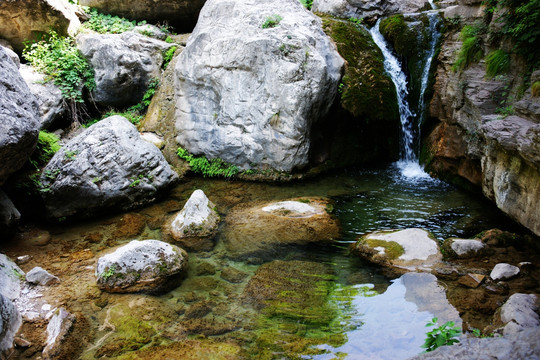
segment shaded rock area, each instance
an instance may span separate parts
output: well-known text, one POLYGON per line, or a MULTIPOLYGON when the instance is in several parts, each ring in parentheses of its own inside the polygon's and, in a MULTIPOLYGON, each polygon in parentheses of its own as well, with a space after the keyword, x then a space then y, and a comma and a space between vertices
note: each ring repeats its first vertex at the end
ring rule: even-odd
POLYGON ((22 323, 21 315, 11 300, 2 294, 0 292, 0 356, 3 352, 12 348, 15 335, 22 323))
POLYGON ((163 232, 166 238, 170 237, 185 249, 198 251, 205 250, 211 250, 214 245, 211 237, 216 234, 220 218, 215 206, 206 196, 202 190, 195 190, 190 197, 181 211, 172 217, 170 221, 164 227, 163 232))
POLYGON ((154 293, 163 292, 179 285, 187 268, 187 252, 175 246, 155 240, 138 241, 134 240, 116 250, 112 253, 99 258, 96 270, 97 283, 100 288, 106 291, 115 293, 138 292, 147 292, 154 293))
POLYGON ((538 341, 540 334, 540 328, 531 328, 518 333, 503 337, 487 338, 469 338, 461 339, 460 342, 451 346, 443 346, 431 352, 408 359, 411 360, 444 360, 456 358, 467 359, 481 359, 483 358, 497 360, 511 360, 532 359, 540 357, 540 344, 538 341))
POLYGON ((14 230, 20 219, 21 215, 13 203, 7 195, 0 189, 0 234, 6 235, 14 230))
POLYGON ((77 46, 79 50, 92 66, 95 72, 96 87, 94 94, 95 101, 99 104, 120 107, 136 104, 140 102, 147 89, 149 84, 152 80, 160 78, 164 51, 175 45, 167 42, 148 37, 132 30, 121 34, 82 34, 77 37, 77 46))
POLYGON ((78 3, 83 6, 87 6, 98 9, 101 12, 108 14, 116 15, 136 20, 145 20, 154 23, 165 22, 174 27, 179 31, 191 31, 195 25, 200 11, 207 0, 183 0, 179 1, 173 0, 138 0, 127 3, 121 0, 82 0, 78 3))
POLYGON ((516 293, 509 298, 500 309, 500 321, 504 324, 503 333, 506 336, 512 334, 516 334, 528 328, 540 328, 540 320, 539 311, 540 299, 535 294, 526 294, 516 293))
POLYGON ((76 7, 68 2, 60 0, 26 0, 22 1, 2 1, 0 4, 0 37, 8 40, 17 52, 22 52, 25 41, 38 40, 40 35, 47 33, 52 29, 61 35, 65 36, 69 34, 73 35, 81 25, 78 17, 76 13, 76 7))
POLYGON ((394 269, 397 271, 412 271, 419 270, 428 271, 441 262, 442 256, 439 250, 437 241, 430 233, 424 230, 412 228, 411 229, 392 231, 379 231, 362 236, 357 242, 351 246, 351 250, 357 255, 373 263, 394 269))
POLYGON ((24 64, 20 65, 20 71, 21 75, 29 87, 32 94, 34 94, 39 106, 41 121, 40 129, 48 129, 57 120, 66 115, 67 111, 67 104, 64 100, 62 93, 59 87, 55 85, 53 81, 47 81, 46 76, 35 71, 31 66, 24 64))
POLYGON ((225 219, 226 225, 221 236, 230 257, 238 259, 246 259, 250 257, 258 257, 267 258, 274 257, 283 251, 285 247, 289 246, 313 244, 329 244, 339 237, 340 227, 338 221, 326 211, 330 200, 311 198, 286 201, 274 203, 267 203, 256 206, 250 205, 241 205, 232 209, 225 219))
POLYGON ((309 160, 311 126, 326 115, 336 94, 344 62, 329 39, 321 29, 321 21, 295 0, 275 0, 251 3, 210 0, 205 4, 193 33, 175 65, 175 87, 176 107, 174 117, 161 120, 174 122, 176 127, 176 142, 192 153, 212 158, 217 157, 245 169, 266 167, 286 172, 305 167, 309 160), (271 25, 273 16, 279 16, 276 24, 271 25))
POLYGON ((44 169, 40 180, 43 184, 42 195, 50 217, 59 217, 75 215, 87 216, 109 209, 128 209, 151 202, 176 181, 178 177, 171 169, 157 148, 141 139, 137 129, 126 119, 120 116, 112 116, 93 125, 74 138, 58 151, 44 169))
MULTIPOLYGON (((0 169, 0 186, 4 183, 10 175, 21 168, 27 160, 37 144, 40 122, 39 106, 36 100, 30 91, 27 85, 21 76, 17 67, 3 47, 0 47, 0 89, 0 113, 2 117, 0 124, 0 162, 2 165, 0 169)), ((13 2, 2 2, 4 4, 13 2)))

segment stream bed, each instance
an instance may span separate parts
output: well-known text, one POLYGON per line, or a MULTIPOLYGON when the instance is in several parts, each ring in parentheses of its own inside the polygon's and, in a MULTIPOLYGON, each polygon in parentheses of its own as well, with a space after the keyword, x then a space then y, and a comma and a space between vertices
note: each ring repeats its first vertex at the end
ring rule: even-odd
MULTIPOLYGON (((461 314, 447 297, 450 285, 427 273, 408 273, 398 278, 387 277, 383 270, 364 262, 349 253, 349 246, 359 235, 376 230, 418 227, 430 231, 441 241, 449 237, 470 237, 482 231, 496 227, 504 230, 519 231, 498 209, 484 199, 428 177, 405 178, 396 165, 385 169, 352 170, 287 184, 252 183, 199 178, 189 179, 175 188, 167 198, 151 206, 126 214, 84 222, 27 228, 13 243, 5 244, 3 250, 12 258, 29 254, 33 259, 21 267, 26 271, 39 265, 60 277, 61 283, 46 289, 38 289, 41 300, 55 307, 64 307, 78 316, 72 343, 65 348, 84 359, 107 358, 132 359, 405 359, 420 353, 427 329, 424 325, 436 316, 441 324, 450 320, 462 326, 461 314), (229 256, 219 232, 210 251, 189 252, 189 271, 181 286, 161 296, 137 294, 110 294, 102 292, 96 287, 94 273, 97 259, 112 248, 135 239, 162 239, 160 228, 169 216, 176 214, 195 189, 202 189, 215 205, 223 219, 234 206, 304 197, 326 197, 333 201, 332 211, 341 222, 342 236, 331 245, 281 248, 259 256, 240 260, 229 256), (45 234, 51 235, 44 241, 36 241, 45 234)), ((490 315, 473 313, 466 327, 484 327, 490 315)), ((24 324, 23 333, 32 340, 32 324, 24 324)), ((19 354, 22 359, 39 355, 27 350, 19 354)))

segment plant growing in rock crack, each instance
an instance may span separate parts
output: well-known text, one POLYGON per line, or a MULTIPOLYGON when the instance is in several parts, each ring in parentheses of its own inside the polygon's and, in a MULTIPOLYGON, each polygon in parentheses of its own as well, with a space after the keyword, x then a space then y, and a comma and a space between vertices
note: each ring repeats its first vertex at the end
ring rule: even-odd
POLYGON ((481 34, 485 33, 485 25, 478 23, 477 24, 464 26, 460 33, 460 38, 463 42, 456 61, 451 69, 454 71, 460 70, 468 67, 472 63, 481 60, 483 55, 481 34))
POLYGON ((313 0, 299 0, 306 9, 311 10, 313 5, 313 0))
POLYGON ((424 326, 429 327, 434 327, 434 329, 426 333, 426 338, 424 343, 421 347, 426 349, 425 352, 430 352, 441 346, 447 345, 451 345, 459 342, 458 338, 461 333, 461 329, 454 324, 456 323, 449 321, 442 325, 437 327, 435 327, 437 324, 438 318, 435 317, 429 322, 424 326))
POLYGON ((110 278, 115 275, 118 269, 117 268, 116 264, 112 264, 105 272, 102 273, 100 277, 105 281, 106 281, 110 278))
POLYGON ((272 28, 278 26, 279 24, 283 19, 283 17, 277 14, 272 14, 274 15, 268 16, 265 19, 265 20, 262 25, 261 24, 262 29, 272 28))
POLYGON ((228 163, 219 158, 208 160, 205 156, 196 157, 180 146, 177 150, 177 155, 182 159, 188 162, 193 172, 201 174, 205 177, 223 177, 230 178, 238 174, 240 170, 234 165, 228 163))
POLYGON ((168 66, 174 55, 177 49, 177 46, 172 46, 172 47, 168 49, 165 53, 163 57, 163 62, 162 67, 164 71, 168 66))

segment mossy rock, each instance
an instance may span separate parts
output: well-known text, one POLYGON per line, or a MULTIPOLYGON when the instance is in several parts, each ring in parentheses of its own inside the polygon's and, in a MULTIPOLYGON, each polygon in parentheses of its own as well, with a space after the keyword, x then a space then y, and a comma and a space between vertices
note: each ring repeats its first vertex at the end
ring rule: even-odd
POLYGON ((248 359, 246 352, 239 344, 232 342, 206 339, 202 340, 194 339, 187 339, 181 342, 175 342, 171 344, 159 346, 154 346, 146 348, 135 353, 130 353, 117 358, 119 360, 151 360, 172 359, 195 360, 227 360, 248 359))

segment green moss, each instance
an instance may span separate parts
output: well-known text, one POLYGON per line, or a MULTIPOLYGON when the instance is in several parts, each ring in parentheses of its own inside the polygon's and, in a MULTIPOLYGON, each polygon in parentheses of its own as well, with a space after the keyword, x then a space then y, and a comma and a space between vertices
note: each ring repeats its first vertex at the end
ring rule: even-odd
POLYGON ((382 53, 373 41, 369 33, 364 29, 351 22, 337 20, 327 17, 323 17, 323 29, 336 43, 339 53, 347 62, 345 73, 340 86, 341 102, 342 107, 357 118, 362 118, 368 122, 373 120, 380 121, 399 118, 395 89, 391 80, 386 74, 384 68, 384 59, 382 53))
POLYGON ((385 253, 388 258, 393 260, 398 258, 405 253, 403 247, 394 241, 389 241, 374 239, 362 239, 361 241, 365 243, 372 248, 378 247, 382 247, 385 249, 385 253))
POLYGON ((531 87, 531 92, 533 97, 539 97, 540 95, 540 81, 537 81, 533 83, 531 87))
POLYGON ((416 41, 417 37, 415 33, 411 31, 406 23, 402 14, 391 16, 381 21, 379 28, 382 35, 390 42, 397 54, 408 57, 412 56, 417 46, 416 41))

